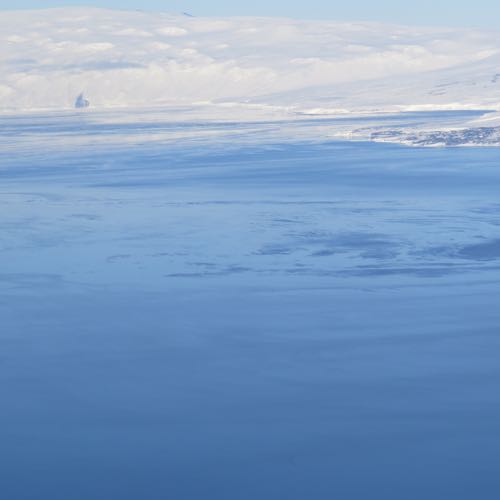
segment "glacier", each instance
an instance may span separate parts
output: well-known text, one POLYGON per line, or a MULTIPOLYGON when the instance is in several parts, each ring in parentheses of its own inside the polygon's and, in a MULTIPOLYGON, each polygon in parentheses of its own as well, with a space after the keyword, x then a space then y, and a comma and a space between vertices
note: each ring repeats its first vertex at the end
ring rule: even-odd
MULTIPOLYGON (((71 110, 82 91, 95 110, 137 109, 175 109, 176 117, 187 106, 190 120, 194 117, 242 121, 308 119, 348 115, 378 116, 389 113, 480 110, 486 115, 500 111, 500 32, 470 29, 410 27, 363 22, 302 21, 283 18, 201 18, 183 15, 120 11, 92 8, 61 8, 35 11, 3 11, 0 16, 0 108, 1 114, 71 110)), ((384 139, 411 145, 499 145, 499 128, 486 137, 475 129, 482 125, 465 120, 452 125, 441 123, 436 131, 422 123, 418 130, 401 128, 380 134, 378 129, 360 135, 364 138, 384 139), (434 132, 451 133, 455 139, 444 140, 434 132), (462 142, 455 140, 460 135, 468 138, 462 142)), ((360 137, 359 130, 333 128, 324 137, 360 137)))
MULTIPOLYGON (((71 109, 82 89, 94 109, 190 107, 220 119, 242 118, 247 120, 335 116, 346 114, 372 114, 421 111, 467 110, 500 111, 500 32, 469 29, 410 27, 369 23, 342 23, 327 21, 301 21, 283 18, 203 18, 158 13, 118 11, 92 8, 64 8, 34 11, 3 11, 0 19, 0 113, 71 109)), ((477 126, 466 122, 455 126, 466 128, 477 126)))

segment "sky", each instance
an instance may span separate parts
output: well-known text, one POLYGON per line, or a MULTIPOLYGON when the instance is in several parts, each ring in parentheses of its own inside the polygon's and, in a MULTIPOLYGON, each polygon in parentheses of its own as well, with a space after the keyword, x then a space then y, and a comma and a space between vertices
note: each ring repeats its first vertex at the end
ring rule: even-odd
POLYGON ((466 26, 498 29, 498 20, 500 16, 500 0, 492 0, 420 0, 416 2, 408 0, 309 0, 305 1, 289 0, 116 0, 0 0, 0 9, 16 9, 90 5, 101 7, 129 9, 157 10, 174 13, 187 12, 200 16, 223 16, 244 15, 281 16, 308 19, 365 20, 414 25, 466 26))

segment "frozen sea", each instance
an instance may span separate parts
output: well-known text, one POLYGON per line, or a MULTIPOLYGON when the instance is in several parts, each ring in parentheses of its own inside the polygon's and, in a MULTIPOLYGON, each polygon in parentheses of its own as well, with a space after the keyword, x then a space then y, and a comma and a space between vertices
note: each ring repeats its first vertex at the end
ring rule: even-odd
MULTIPOLYGON (((409 148, 397 145, 331 140, 324 133, 340 120, 247 123, 187 122, 152 114, 129 118, 124 112, 110 115, 95 113, 0 116, 0 493, 7 500, 333 500, 499 500, 500 485, 500 148, 409 148)), ((433 116, 410 114, 382 118, 397 123, 419 123, 433 116)))

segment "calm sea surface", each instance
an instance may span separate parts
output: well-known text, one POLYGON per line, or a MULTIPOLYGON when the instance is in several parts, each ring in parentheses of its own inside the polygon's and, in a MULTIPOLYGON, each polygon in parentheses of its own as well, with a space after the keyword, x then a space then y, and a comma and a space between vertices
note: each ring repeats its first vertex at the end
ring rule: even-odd
MULTIPOLYGON (((252 125, 147 121, 139 124, 91 122, 78 115, 0 117, 0 496, 8 500, 333 500, 498 500, 500 492, 500 149, 414 149, 393 145, 318 140, 314 124, 261 123, 252 125)), ((396 119, 419 122, 420 114, 396 119)))

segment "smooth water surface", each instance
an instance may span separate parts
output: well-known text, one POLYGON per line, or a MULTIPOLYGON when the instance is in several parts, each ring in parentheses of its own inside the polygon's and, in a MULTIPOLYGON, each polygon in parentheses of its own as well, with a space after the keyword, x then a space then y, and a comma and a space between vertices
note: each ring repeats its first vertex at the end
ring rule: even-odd
POLYGON ((212 499, 217 500, 365 500, 497 500, 499 494, 498 455, 500 447, 500 151, 496 149, 417 149, 366 143, 287 140, 283 125, 237 126, 168 124, 157 136, 158 124, 108 127, 100 132, 80 118, 51 116, 36 130, 36 117, 16 121, 0 119, 0 189, 0 497, 10 500, 212 499))

